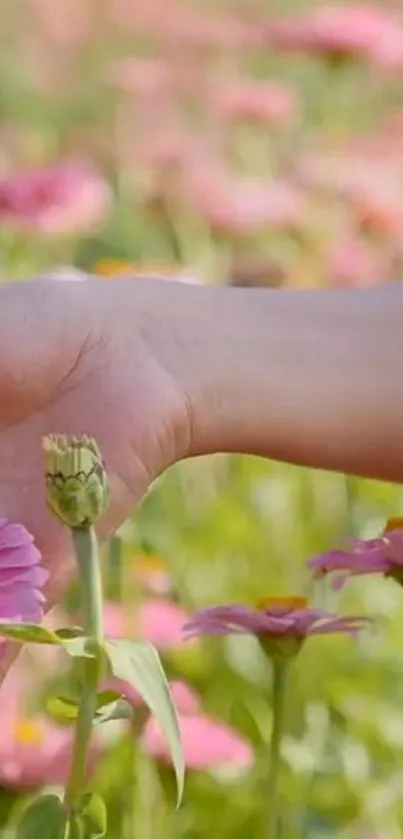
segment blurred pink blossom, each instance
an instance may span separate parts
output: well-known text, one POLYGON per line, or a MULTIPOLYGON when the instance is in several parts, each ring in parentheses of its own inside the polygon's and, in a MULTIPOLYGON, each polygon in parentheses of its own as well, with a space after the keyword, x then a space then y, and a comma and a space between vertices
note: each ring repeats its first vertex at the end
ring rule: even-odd
MULTIPOLYGON (((208 770, 227 765, 235 766, 241 768, 247 768, 253 763, 253 751, 251 745, 235 731, 221 722, 215 720, 206 715, 200 713, 181 716, 179 720, 185 763, 189 769, 200 770, 208 770)), ((171 761, 170 753, 165 738, 155 718, 151 716, 146 724, 141 740, 144 748, 150 755, 167 763, 171 761)))
POLYGON ((330 279, 331 285, 335 287, 359 287, 375 285, 385 280, 387 267, 381 253, 371 244, 358 236, 347 234, 332 246, 326 266, 326 272, 330 279))
MULTIPOLYGON (((1 695, 2 723, 2 735, 0 739, 0 785, 16 789, 34 789, 44 785, 65 784, 70 766, 73 728, 59 726, 40 713, 32 715, 26 712, 26 698, 32 699, 38 677, 23 670, 17 662, 11 669, 2 686, 1 695)), ((90 772, 100 751, 96 736, 94 737, 90 754, 90 772)))
POLYGON ((182 629, 183 625, 189 618, 188 613, 180 606, 168 600, 159 598, 145 600, 133 609, 133 616, 127 616, 125 607, 118 603, 106 603, 104 609, 105 632, 107 636, 114 638, 124 637, 133 633, 133 628, 137 636, 149 641, 161 650, 180 645, 183 643, 182 629))
POLYGON ((296 178, 306 187, 333 192, 349 202, 359 223, 372 233, 381 234, 400 238, 403 230, 403 177, 397 177, 396 158, 394 154, 390 155, 383 145, 368 148, 360 147, 347 154, 338 151, 306 156, 297 165, 296 178))
POLYGON ((172 69, 167 62, 160 58, 131 58, 121 59, 112 66, 109 76, 111 82, 122 91, 142 97, 157 96, 160 98, 166 97, 171 91, 173 80, 173 74, 172 69))
POLYGON ((214 230, 231 234, 246 234, 263 229, 294 228, 302 224, 307 210, 307 199, 299 187, 285 180, 265 180, 254 177, 243 176, 235 177, 220 169, 208 164, 204 166, 192 167, 185 177, 184 193, 191 208, 203 216, 214 230))
POLYGON ((269 82, 257 82, 245 79, 239 79, 223 85, 216 90, 213 97, 213 109, 218 118, 237 121, 247 121, 263 123, 271 127, 282 127, 290 123, 299 115, 299 100, 295 90, 279 83, 269 82))
POLYGON ((52 0, 28 0, 28 16, 31 12, 35 26, 39 26, 42 33, 53 45, 62 46, 76 45, 83 41, 90 33, 92 20, 91 3, 80 0, 57 0, 57 4, 52 0))
POLYGON ((0 219, 24 230, 43 235, 69 235, 87 232, 103 223, 111 205, 111 191, 105 180, 89 166, 78 160, 65 160, 60 163, 53 164, 34 170, 22 171, 0 181, 0 219))
MULTIPOLYGON (((189 715, 199 713, 200 709, 200 699, 197 693, 189 686, 186 683, 179 680, 170 681, 170 689, 179 714, 189 715)), ((143 706, 143 702, 138 692, 128 683, 123 680, 119 680, 112 676, 104 680, 102 686, 104 690, 114 690, 120 692, 135 709, 143 706)))
POLYGON ((269 21, 266 27, 266 35, 278 48, 303 50, 330 57, 357 57, 378 61, 387 60, 388 54, 391 60, 396 61, 401 55, 403 36, 403 27, 400 17, 375 5, 363 3, 355 4, 324 4, 303 16, 279 21, 269 21))

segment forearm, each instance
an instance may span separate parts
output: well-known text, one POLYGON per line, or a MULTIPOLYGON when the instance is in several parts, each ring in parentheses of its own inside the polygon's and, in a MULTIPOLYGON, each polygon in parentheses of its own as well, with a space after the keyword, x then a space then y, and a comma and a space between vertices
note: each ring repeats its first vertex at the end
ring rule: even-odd
POLYGON ((395 285, 372 290, 343 291, 273 291, 222 289, 191 289, 193 317, 189 317, 189 350, 196 375, 188 386, 193 412, 191 455, 232 450, 310 466, 398 481, 403 480, 403 286, 395 285))

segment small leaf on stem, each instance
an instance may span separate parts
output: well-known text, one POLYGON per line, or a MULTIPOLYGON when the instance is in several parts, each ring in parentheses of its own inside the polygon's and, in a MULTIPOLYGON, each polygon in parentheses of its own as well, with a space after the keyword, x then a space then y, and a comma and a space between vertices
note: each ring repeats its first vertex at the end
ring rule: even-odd
POLYGON ((48 629, 41 625, 32 623, 8 622, 0 622, 0 637, 7 638, 22 643, 30 643, 56 645, 61 643, 56 633, 48 629))
POLYGON ((85 828, 84 834, 86 838, 101 837, 105 835, 107 824, 107 813, 105 803, 99 794, 90 792, 84 794, 80 800, 79 805, 79 817, 85 828))

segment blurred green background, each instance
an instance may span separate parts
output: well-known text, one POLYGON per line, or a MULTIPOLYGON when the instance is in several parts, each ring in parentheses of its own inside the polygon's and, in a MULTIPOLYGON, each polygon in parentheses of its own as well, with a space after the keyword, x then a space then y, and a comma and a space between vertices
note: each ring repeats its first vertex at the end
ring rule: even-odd
MULTIPOLYGON (((403 198, 403 27, 399 4, 365 5, 243 0, 202 3, 168 0, 3 0, 0 30, 0 270, 3 279, 28 280, 37 273, 60 276, 68 265, 98 274, 101 284, 123 271, 175 276, 185 282, 222 283, 290 287, 360 286, 399 280, 402 266, 403 198), (306 29, 291 30, 301 20, 306 29)), ((288 724, 283 746, 282 794, 289 827, 286 839, 399 839, 403 826, 403 668, 401 619, 403 594, 394 583, 376 578, 358 579, 337 596, 324 584, 312 586, 305 567, 307 559, 345 536, 377 534, 389 515, 403 513, 402 488, 275 464, 254 458, 219 456, 178 465, 160 479, 105 553, 105 582, 109 598, 134 618, 141 602, 164 597, 190 611, 206 604, 257 600, 264 594, 305 594, 321 607, 374 615, 377 625, 357 642, 331 636, 308 641, 293 670, 288 700, 288 724), (153 574, 164 572, 170 584, 163 595, 154 593, 153 574)), ((202 770, 189 767, 184 802, 175 813, 173 774, 166 761, 154 760, 128 734, 113 728, 95 768, 94 782, 109 802, 109 839, 258 838, 268 798, 263 775, 271 724, 270 672, 252 638, 235 638, 162 650, 168 676, 195 688, 202 713, 225 724, 252 745, 253 761, 245 768, 230 757, 223 768, 214 760, 202 770)), ((4 837, 13 835, 7 822, 27 795, 26 764, 41 753, 43 786, 54 786, 51 766, 40 751, 47 735, 26 726, 23 696, 11 723, 7 711, 15 691, 3 699, 7 746, 0 747, 0 816, 4 837)), ((38 703, 67 674, 47 661, 35 669, 38 703)), ((72 590, 65 608, 74 612, 78 594, 72 590)), ((206 744, 196 739, 191 748, 202 751, 206 744)))

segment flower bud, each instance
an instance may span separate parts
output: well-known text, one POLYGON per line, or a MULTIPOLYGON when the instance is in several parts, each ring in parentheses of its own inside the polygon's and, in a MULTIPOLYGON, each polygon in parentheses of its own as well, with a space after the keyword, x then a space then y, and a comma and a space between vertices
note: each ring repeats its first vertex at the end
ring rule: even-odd
POLYGON ((80 528, 93 524, 101 517, 109 502, 109 491, 106 470, 98 447, 94 439, 86 436, 79 438, 69 438, 65 435, 49 435, 43 438, 43 448, 45 456, 45 474, 48 506, 61 521, 72 528, 80 528))

